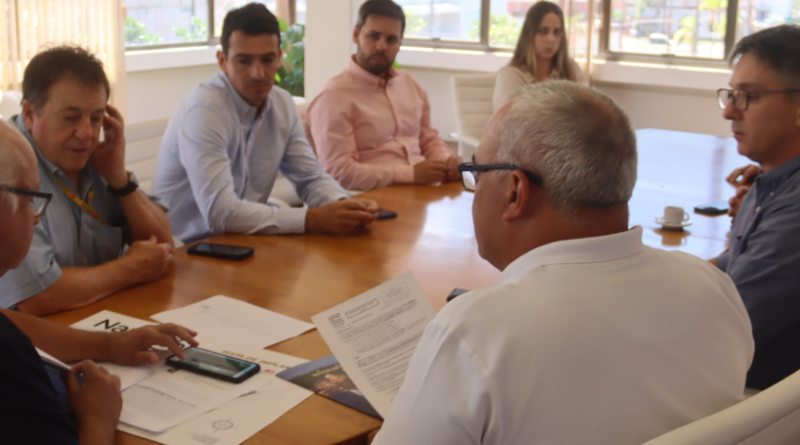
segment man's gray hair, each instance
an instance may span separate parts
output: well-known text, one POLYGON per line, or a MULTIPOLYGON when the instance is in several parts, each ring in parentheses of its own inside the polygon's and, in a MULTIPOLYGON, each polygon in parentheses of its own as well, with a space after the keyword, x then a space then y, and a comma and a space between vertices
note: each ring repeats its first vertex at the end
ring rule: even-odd
POLYGON ((636 137, 626 113, 609 97, 595 90, 567 80, 542 82, 520 88, 501 124, 497 162, 513 164, 539 174, 543 180, 543 188, 554 208, 564 214, 590 208, 605 208, 629 202, 636 181, 637 171, 636 137))
MULTIPOLYGON (((19 164, 17 155, 10 145, 12 142, 0 134, 0 185, 15 187, 19 180, 19 164)), ((15 194, 3 192, 0 195, 0 200, 8 200, 15 209, 17 206, 17 198, 15 194)))

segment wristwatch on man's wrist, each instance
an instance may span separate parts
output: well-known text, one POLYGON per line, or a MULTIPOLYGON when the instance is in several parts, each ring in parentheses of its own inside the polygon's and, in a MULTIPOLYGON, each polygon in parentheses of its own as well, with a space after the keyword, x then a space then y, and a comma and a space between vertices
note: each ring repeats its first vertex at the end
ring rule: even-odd
POLYGON ((117 197, 123 197, 128 195, 134 192, 139 186, 137 181, 132 171, 127 171, 128 183, 121 188, 114 188, 109 185, 107 187, 109 192, 113 195, 117 197))

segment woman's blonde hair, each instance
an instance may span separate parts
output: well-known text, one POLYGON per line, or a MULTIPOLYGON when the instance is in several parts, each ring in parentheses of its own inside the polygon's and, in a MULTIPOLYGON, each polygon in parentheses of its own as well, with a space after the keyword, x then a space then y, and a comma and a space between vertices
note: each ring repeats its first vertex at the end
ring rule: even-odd
POLYGON ((577 74, 573 68, 568 55, 568 46, 564 24, 564 16, 562 10, 557 4, 547 1, 539 1, 528 10, 510 65, 529 72, 536 79, 536 52, 534 40, 543 19, 548 13, 555 13, 560 19, 562 31, 561 40, 558 50, 552 59, 552 66, 551 77, 557 79, 564 79, 577 81, 577 74))

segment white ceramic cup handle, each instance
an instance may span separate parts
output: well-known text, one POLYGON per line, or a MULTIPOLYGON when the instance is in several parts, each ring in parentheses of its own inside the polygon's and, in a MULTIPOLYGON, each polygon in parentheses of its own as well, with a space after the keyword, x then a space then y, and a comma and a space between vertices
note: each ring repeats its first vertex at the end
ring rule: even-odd
POLYGON ((683 222, 685 222, 689 221, 690 218, 688 212, 684 212, 684 217, 683 222))

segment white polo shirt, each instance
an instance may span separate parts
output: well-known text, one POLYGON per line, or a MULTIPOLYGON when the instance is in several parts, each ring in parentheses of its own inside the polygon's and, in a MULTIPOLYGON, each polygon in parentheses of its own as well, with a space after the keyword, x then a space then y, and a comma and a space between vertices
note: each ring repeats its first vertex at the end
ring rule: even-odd
POLYGON ((460 296, 445 307, 427 327, 421 339, 401 389, 374 444, 454 444, 577 444, 640 444, 663 433, 742 401, 746 373, 751 363, 754 347, 748 315, 730 278, 706 262, 682 252, 669 252, 643 246, 641 226, 620 234, 548 244, 522 255, 504 270, 499 285, 460 296))

